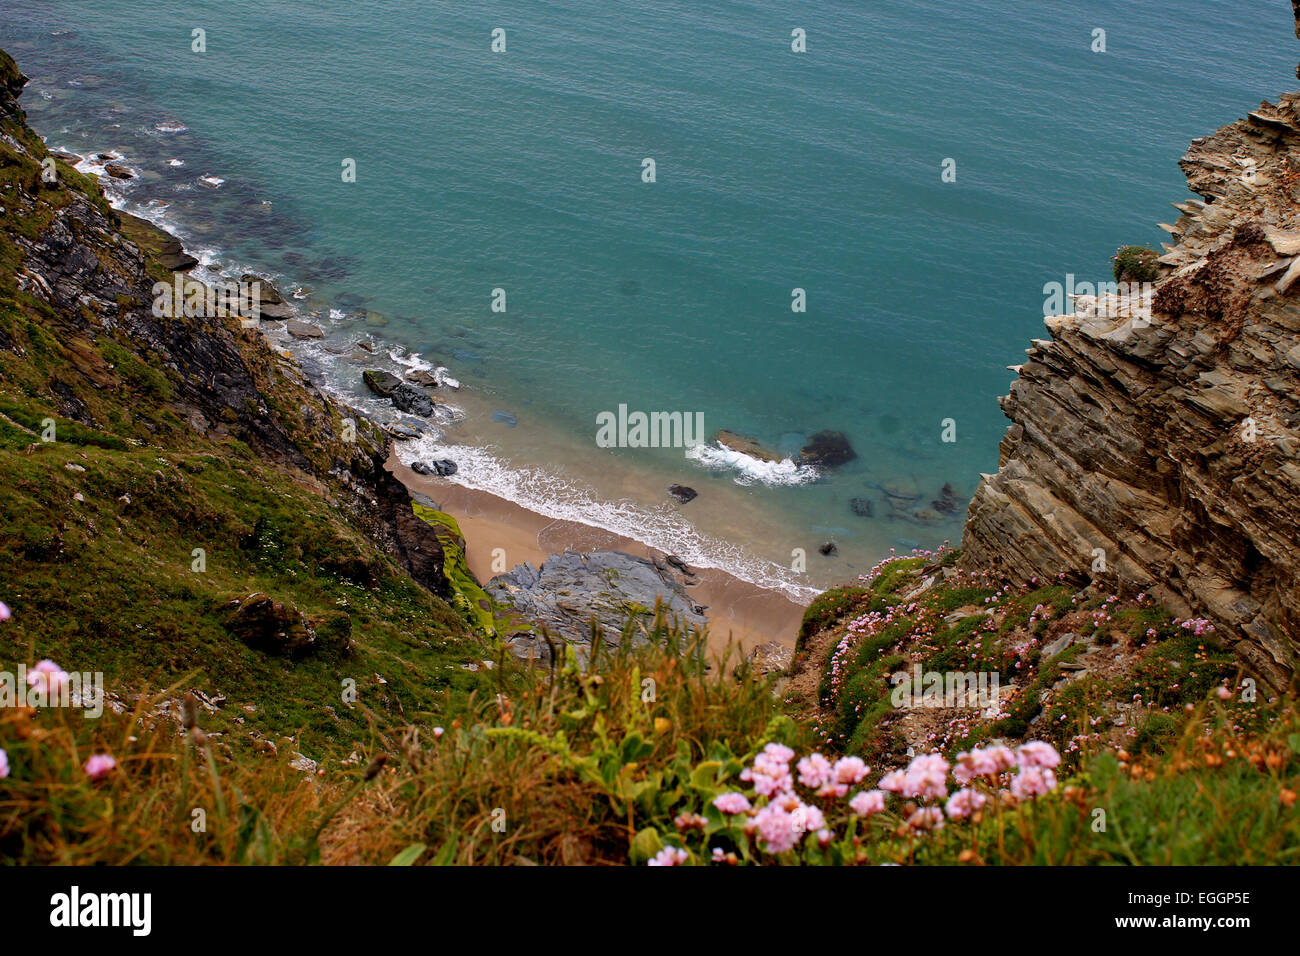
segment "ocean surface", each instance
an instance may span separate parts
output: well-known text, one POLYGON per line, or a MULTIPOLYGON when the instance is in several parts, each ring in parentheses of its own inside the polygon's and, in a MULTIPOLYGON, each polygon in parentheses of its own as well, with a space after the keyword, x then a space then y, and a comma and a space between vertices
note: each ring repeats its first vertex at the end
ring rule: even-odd
POLYGON ((1189 143, 1291 87, 1300 50, 1285 0, 975 0, 962 4, 907 0, 688 0, 566 0, 452 3, 228 0, 0 0, 0 42, 32 79, 22 101, 49 145, 84 155, 112 153, 139 175, 110 185, 114 202, 176 230, 210 275, 268 275, 328 334, 320 343, 293 343, 307 369, 384 420, 393 415, 360 387, 364 368, 445 367, 464 387, 436 393, 458 410, 439 436, 402 446, 403 458, 453 458, 459 480, 553 516, 587 521, 800 597, 863 572, 888 552, 955 542, 980 473, 995 470, 1004 420, 996 403, 1042 325, 1045 284, 1107 280, 1119 244, 1159 244, 1187 189, 1176 163, 1189 143), (789 457, 821 429, 844 432, 858 458, 833 470, 765 463, 716 449, 600 447, 596 416, 623 406, 630 411, 702 414, 706 435, 728 428, 789 457), (666 493, 675 482, 700 494, 682 505, 666 493), (791 50, 793 30, 806 31, 806 53, 791 50), (806 311, 792 311, 794 289, 804 290, 806 311))

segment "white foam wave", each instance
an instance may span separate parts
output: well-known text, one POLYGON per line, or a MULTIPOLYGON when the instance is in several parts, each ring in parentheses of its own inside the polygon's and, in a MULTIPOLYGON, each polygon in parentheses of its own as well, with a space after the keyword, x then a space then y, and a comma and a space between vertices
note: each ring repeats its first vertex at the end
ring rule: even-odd
POLYGON ((789 458, 776 462, 763 460, 715 443, 702 443, 686 450, 686 457, 713 471, 730 470, 736 472, 735 483, 747 486, 756 482, 768 485, 804 485, 815 481, 821 476, 815 467, 798 464, 789 458))
POLYGON ((596 527, 640 542, 665 553, 675 554, 695 567, 720 570, 760 587, 781 591, 799 603, 805 603, 820 593, 820 589, 801 584, 794 573, 782 566, 758 557, 740 546, 701 533, 673 505, 650 509, 627 500, 607 501, 577 482, 534 467, 516 467, 495 455, 490 448, 448 443, 432 436, 397 443, 397 456, 407 465, 416 460, 451 459, 458 464, 458 472, 447 480, 468 488, 493 494, 554 520, 567 520, 596 527))

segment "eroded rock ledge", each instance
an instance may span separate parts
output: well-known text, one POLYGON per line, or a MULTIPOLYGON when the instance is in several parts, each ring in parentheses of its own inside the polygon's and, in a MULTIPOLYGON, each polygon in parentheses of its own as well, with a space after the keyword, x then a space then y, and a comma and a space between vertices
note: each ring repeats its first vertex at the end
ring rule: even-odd
POLYGON ((999 472, 983 476, 968 513, 961 563, 968 568, 994 570, 1020 582, 1058 576, 1099 580, 1120 590, 1152 592, 1177 614, 1210 617, 1250 669, 1278 688, 1295 677, 1300 623, 1300 282, 1300 102, 1300 94, 1287 94, 1210 136, 1194 141, 1181 163, 1191 189, 1204 200, 1183 203, 1161 262, 1165 270, 1146 311, 1121 316, 1088 302, 1075 314, 1046 319, 1050 339, 1035 340, 1001 408, 1013 422, 1002 439, 999 472))

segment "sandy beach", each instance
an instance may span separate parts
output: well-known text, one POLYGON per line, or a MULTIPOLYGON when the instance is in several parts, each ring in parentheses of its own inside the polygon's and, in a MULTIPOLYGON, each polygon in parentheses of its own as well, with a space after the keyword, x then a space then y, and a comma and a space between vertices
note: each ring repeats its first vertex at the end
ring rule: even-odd
MULTIPOLYGON (((503 569, 500 551, 494 568, 494 550, 503 550, 505 570, 528 561, 537 567, 550 555, 571 551, 615 550, 646 558, 663 554, 635 540, 577 522, 549 518, 489 493, 468 489, 438 477, 417 475, 393 454, 386 465, 410 491, 422 493, 457 520, 465 538, 468 563, 475 576, 484 584, 503 569)), ((781 592, 758 587, 719 570, 696 568, 698 583, 687 587, 693 599, 705 607, 710 626, 709 644, 718 653, 738 643, 744 654, 773 642, 792 649, 804 609, 781 592)))

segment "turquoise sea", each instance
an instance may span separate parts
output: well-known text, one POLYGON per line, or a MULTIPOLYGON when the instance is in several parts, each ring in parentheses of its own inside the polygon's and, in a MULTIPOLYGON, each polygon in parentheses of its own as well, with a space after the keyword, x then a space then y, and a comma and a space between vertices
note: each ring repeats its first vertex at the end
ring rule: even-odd
POLYGON ((31 78, 23 104, 50 145, 85 155, 112 151, 139 176, 113 187, 115 202, 176 229, 210 274, 256 271, 303 295, 296 303, 329 333, 321 343, 296 346, 307 368, 381 417, 392 414, 358 392, 364 367, 439 364, 465 386, 449 398, 464 417, 403 456, 455 458, 457 478, 557 517, 576 517, 797 595, 864 571, 888 552, 955 541, 980 472, 994 470, 1004 421, 997 405, 1031 337, 1041 337, 1045 283, 1105 279, 1118 244, 1159 244, 1186 190, 1177 162, 1189 143, 1295 84, 1300 50, 1286 0, 975 0, 962 4, 909 0, 560 0, 393 2, 206 0, 0 0, 0 42, 31 78), (821 474, 703 451, 598 447, 595 416, 618 408, 702 414, 706 433, 729 428, 788 456, 820 429, 844 431, 859 457, 821 474), (958 504, 952 513, 916 520, 948 483, 958 504), (700 497, 683 506, 665 494, 670 482, 693 486, 700 497), (792 289, 805 290, 806 312, 792 312, 792 289), (791 51, 793 30, 806 31, 806 52, 791 51), (353 347, 361 339, 378 347, 377 360, 353 347), (655 161, 655 182, 643 182, 644 159, 655 161), (871 517, 854 513, 852 499, 870 502, 871 517), (948 418, 957 440, 940 440, 948 418), (340 173, 354 159, 355 183, 340 173))

